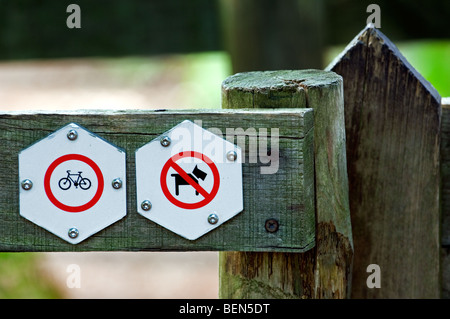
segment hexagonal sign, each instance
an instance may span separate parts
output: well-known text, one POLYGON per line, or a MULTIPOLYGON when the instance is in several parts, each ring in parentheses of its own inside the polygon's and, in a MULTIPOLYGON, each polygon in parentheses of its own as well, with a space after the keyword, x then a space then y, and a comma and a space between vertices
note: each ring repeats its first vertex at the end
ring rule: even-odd
POLYGON ((243 210, 242 163, 242 153, 240 148, 194 123, 186 120, 140 148, 136 152, 137 211, 143 216, 185 238, 194 240, 219 226, 243 210))
POLYGON ((77 244, 94 234, 124 217, 126 213, 126 157, 125 152, 76 124, 71 123, 20 152, 19 157, 19 179, 20 215, 70 243, 77 244))

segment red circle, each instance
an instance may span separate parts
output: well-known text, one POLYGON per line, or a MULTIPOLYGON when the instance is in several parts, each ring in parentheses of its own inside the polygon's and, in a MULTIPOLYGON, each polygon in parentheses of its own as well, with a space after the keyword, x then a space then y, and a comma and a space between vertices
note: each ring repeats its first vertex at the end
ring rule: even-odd
POLYGON ((94 206, 98 202, 102 195, 104 187, 104 182, 103 175, 100 169, 96 163, 88 157, 78 154, 68 154, 58 158, 53 162, 51 163, 46 172, 44 178, 44 186, 45 192, 50 201, 58 208, 67 212, 78 213, 86 210, 94 206), (58 166, 62 163, 70 160, 76 160, 81 161, 85 163, 91 167, 94 171, 97 177, 98 183, 98 187, 96 192, 94 196, 90 201, 85 204, 78 206, 72 206, 66 205, 57 200, 53 194, 50 185, 50 179, 53 172, 56 168, 58 166))
POLYGON ((166 163, 163 167, 161 172, 160 181, 162 190, 167 199, 173 204, 181 208, 186 209, 195 209, 200 208, 208 204, 216 195, 218 191, 220 183, 220 178, 218 170, 216 166, 212 160, 205 155, 201 153, 193 151, 189 151, 187 152, 181 152, 171 157, 166 163), (168 171, 172 164, 181 159, 186 157, 191 157, 200 159, 208 165, 212 172, 214 181, 213 183, 213 187, 208 197, 205 197, 202 201, 195 203, 185 203, 178 200, 172 195, 168 189, 166 180, 168 171))

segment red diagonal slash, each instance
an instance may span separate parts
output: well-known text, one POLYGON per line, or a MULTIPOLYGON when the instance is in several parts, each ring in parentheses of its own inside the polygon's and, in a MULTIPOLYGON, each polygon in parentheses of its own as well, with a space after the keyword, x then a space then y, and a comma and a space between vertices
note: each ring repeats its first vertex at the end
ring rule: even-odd
POLYGON ((172 160, 170 164, 171 167, 187 182, 193 187, 195 188, 195 190, 205 198, 209 198, 210 194, 190 177, 179 165, 172 160))

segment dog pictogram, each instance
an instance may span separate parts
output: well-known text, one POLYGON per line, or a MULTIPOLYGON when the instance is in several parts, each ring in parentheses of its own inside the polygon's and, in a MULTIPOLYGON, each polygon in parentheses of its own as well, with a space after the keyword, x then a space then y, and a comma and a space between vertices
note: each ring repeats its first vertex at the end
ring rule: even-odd
MULTIPOLYGON (((198 168, 197 164, 192 172, 188 174, 189 177, 193 179, 195 183, 199 184, 199 180, 200 178, 203 182, 208 174, 198 168)), ((179 174, 171 174, 171 176, 175 178, 175 193, 177 197, 179 194, 179 186, 186 185, 190 185, 188 181, 187 181, 179 174)), ((200 193, 196 190, 195 189, 195 194, 197 197, 200 193)))
POLYGON ((194 151, 185 151, 171 157, 164 165, 161 170, 160 181, 161 189, 166 198, 173 204, 178 207, 184 209, 197 209, 206 205, 212 201, 217 194, 220 186, 220 176, 216 165, 208 157, 201 153, 194 151), (188 170, 179 165, 185 166, 184 163, 179 161, 185 158, 195 158, 203 161, 196 167, 191 172, 192 166, 188 170), (177 196, 187 194, 191 191, 194 192, 195 189, 196 198, 201 200, 194 202, 185 199, 190 196, 177 196), (169 191, 168 183, 170 177, 174 177, 175 189, 171 188, 169 191), (194 190, 189 190, 189 187, 185 187, 180 194, 180 185, 190 185, 194 190), (210 170, 202 171, 199 167, 205 167, 205 164, 210 170), (174 170, 173 174, 169 174, 170 169, 174 170), (207 183, 201 183, 208 177, 207 183))

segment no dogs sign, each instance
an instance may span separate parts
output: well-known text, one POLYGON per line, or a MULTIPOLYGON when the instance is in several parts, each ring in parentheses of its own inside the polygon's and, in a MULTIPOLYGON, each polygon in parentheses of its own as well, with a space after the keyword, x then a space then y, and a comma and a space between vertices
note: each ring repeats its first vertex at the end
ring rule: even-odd
POLYGON ((216 164, 210 160, 207 156, 201 153, 193 151, 186 151, 175 155, 170 158, 162 168, 160 181, 162 190, 167 199, 173 204, 184 209, 195 209, 203 207, 212 201, 217 194, 220 184, 220 176, 216 164), (186 187, 180 192, 181 185, 186 187), (201 161, 196 162, 192 159, 200 159, 201 161))
POLYGON ((168 229, 190 240, 196 239, 225 222, 243 210, 242 169, 242 155, 239 147, 208 131, 190 121, 184 121, 136 151, 136 164, 137 208, 140 214, 168 229))

